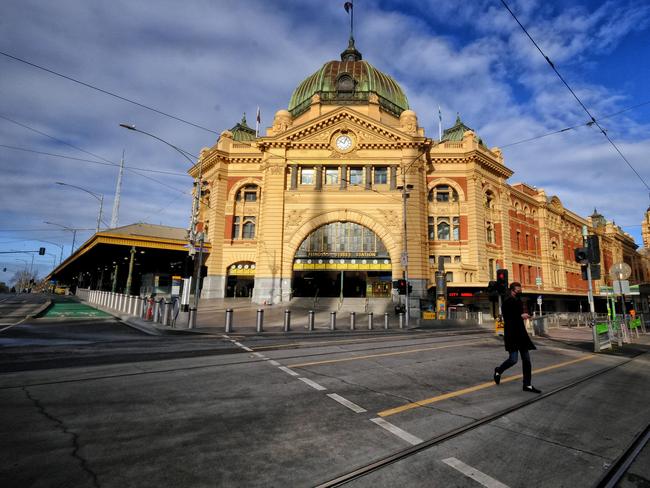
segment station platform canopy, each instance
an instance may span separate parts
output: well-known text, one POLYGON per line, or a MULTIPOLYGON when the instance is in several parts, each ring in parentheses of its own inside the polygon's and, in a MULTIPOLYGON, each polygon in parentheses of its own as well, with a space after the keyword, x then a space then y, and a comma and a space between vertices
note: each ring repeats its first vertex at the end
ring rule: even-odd
MULTIPOLYGON (((190 247, 186 229, 145 223, 137 223, 98 232, 87 240, 45 278, 46 282, 56 283, 73 287, 86 287, 111 291, 130 292, 126 288, 130 274, 131 292, 136 294, 144 275, 169 275, 189 276, 192 272, 192 260, 189 254, 190 247), (129 265, 133 254, 133 266, 129 265)), ((210 242, 205 242, 204 247, 204 263, 210 251, 210 242)))

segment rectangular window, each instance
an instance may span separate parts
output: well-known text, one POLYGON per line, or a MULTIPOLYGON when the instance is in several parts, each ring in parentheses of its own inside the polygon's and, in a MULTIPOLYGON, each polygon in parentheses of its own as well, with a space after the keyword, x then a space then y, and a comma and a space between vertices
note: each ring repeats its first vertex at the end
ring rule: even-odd
POLYGON ((387 184, 388 180, 388 168, 386 167, 376 167, 374 170, 374 184, 387 184))
POLYGON ((247 202, 253 202, 257 201, 257 193, 252 191, 246 191, 244 194, 245 198, 243 199, 247 202))
POLYGON ((352 167, 350 168, 350 172, 349 183, 352 185, 361 185, 363 182, 363 168, 357 167, 352 167))
POLYGON ((313 185, 315 181, 315 172, 314 168, 301 168, 301 176, 300 183, 303 185, 313 185))
POLYGON ((235 240, 240 238, 240 217, 236 216, 235 216, 233 220, 232 231, 232 239, 236 239, 235 240))
POLYGON ((428 236, 429 240, 435 240, 435 228, 434 217, 428 217, 428 236))
POLYGON ((458 217, 453 217, 453 226, 452 233, 453 231, 452 238, 452 239, 457 241, 460 240, 459 234, 460 224, 460 218, 458 217))
POLYGON ((442 189, 438 186, 436 193, 436 201, 439 202, 449 202, 450 197, 448 189, 442 189))
POLYGON ((338 172, 338 168, 326 168, 325 173, 325 184, 328 185, 337 185, 339 182, 338 172))
POLYGON ((454 263, 461 263, 461 256, 457 256, 459 255, 455 256, 454 257, 454 263))
POLYGON ((451 264, 452 260, 452 257, 450 256, 441 256, 440 255, 439 260, 442 260, 444 264, 451 264))

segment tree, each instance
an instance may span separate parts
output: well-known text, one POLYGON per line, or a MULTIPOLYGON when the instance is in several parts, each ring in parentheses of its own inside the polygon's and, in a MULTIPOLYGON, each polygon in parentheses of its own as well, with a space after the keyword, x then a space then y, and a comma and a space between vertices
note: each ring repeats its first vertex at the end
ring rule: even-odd
POLYGON ((14 274, 10 281, 15 287, 18 292, 32 288, 37 281, 37 277, 36 273, 30 272, 27 270, 20 270, 14 274))

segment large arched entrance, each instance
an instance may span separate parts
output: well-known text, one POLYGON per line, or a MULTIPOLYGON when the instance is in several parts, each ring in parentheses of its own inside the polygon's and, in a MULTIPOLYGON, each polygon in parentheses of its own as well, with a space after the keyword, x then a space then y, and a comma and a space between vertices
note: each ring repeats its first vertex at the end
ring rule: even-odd
POLYGON ((292 283, 293 297, 389 297, 391 292, 392 267, 388 252, 383 242, 373 231, 366 227, 352 222, 333 222, 320 227, 306 237, 299 247, 294 258, 292 283))

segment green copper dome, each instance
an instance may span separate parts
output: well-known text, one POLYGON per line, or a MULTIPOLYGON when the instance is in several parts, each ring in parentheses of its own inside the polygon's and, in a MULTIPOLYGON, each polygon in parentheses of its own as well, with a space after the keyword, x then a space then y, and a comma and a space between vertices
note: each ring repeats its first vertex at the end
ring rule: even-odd
POLYGON ((367 62, 362 60, 361 52, 357 51, 352 37, 348 47, 341 55, 341 61, 330 61, 326 63, 316 72, 304 80, 294 91, 290 101, 288 109, 294 117, 304 112, 309 108, 312 97, 316 94, 320 95, 321 103, 343 105, 367 104, 371 93, 377 95, 379 104, 386 110, 398 116, 405 110, 409 108, 407 98, 400 86, 389 76, 375 68, 367 62))

